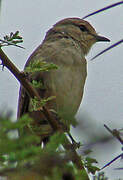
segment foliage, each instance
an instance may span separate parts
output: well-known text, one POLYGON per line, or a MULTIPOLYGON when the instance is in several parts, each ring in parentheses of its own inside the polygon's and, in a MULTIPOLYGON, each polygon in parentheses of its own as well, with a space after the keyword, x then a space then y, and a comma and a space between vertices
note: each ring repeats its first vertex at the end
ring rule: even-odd
MULTIPOLYGON (((8 179, 12 177, 14 179, 16 176, 16 180, 20 180, 23 173, 23 177, 30 177, 33 173, 37 179, 45 179, 46 176, 48 180, 55 180, 61 179, 64 177, 68 177, 72 179, 74 179, 75 176, 78 180, 84 177, 84 172, 82 175, 82 171, 78 170, 71 162, 71 153, 66 151, 61 145, 64 143, 65 139, 65 134, 57 133, 52 136, 51 137, 45 148, 40 148, 42 147, 35 145, 40 143, 40 138, 36 136, 38 135, 32 134, 28 134, 28 135, 24 133, 20 136, 17 134, 18 130, 22 132, 25 126, 26 126, 33 120, 27 116, 29 115, 24 115, 20 120, 16 122, 12 122, 10 117, 4 116, 0 116, 0 167, 1 165, 0 175, 4 175, 4 176, 8 175, 8 179)), ((87 162, 91 164, 95 161, 88 162, 91 160, 86 159, 86 163, 87 162)))
POLYGON ((43 89, 44 87, 42 81, 38 81, 34 80, 32 82, 32 86, 35 88, 39 88, 43 89))
POLYGON ((39 101, 36 97, 32 99, 31 98, 31 102, 32 108, 29 110, 32 111, 36 111, 42 109, 42 107, 46 105, 47 102, 52 100, 56 98, 55 96, 51 96, 47 98, 44 98, 43 100, 43 98, 39 101))
POLYGON ((85 166, 90 174, 90 172, 93 174, 95 174, 97 170, 98 171, 101 170, 97 167, 92 165, 94 164, 92 163, 99 163, 96 161, 97 160, 89 157, 86 157, 85 160, 85 166))
POLYGON ((27 73, 31 72, 30 73, 36 72, 40 72, 49 71, 55 69, 59 68, 58 67, 58 66, 52 63, 48 63, 43 60, 38 60, 32 63, 30 63, 30 64, 27 68, 26 66, 25 72, 29 72, 27 73))
POLYGON ((94 175, 93 180, 108 180, 107 176, 106 178, 104 172, 100 172, 102 173, 97 173, 99 174, 95 176, 94 175))
POLYGON ((9 35, 5 35, 3 40, 1 39, 0 38, 1 44, 0 42, 0 47, 12 45, 15 46, 22 48, 24 47, 17 45, 18 43, 22 43, 23 41, 22 37, 19 35, 19 31, 14 32, 16 33, 11 32, 9 35))

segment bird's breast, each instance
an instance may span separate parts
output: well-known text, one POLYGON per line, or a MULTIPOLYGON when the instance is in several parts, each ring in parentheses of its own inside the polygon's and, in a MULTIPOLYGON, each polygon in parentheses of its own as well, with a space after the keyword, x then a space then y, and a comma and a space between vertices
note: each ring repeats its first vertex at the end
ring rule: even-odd
POLYGON ((42 60, 43 59, 47 62, 56 64, 58 67, 58 69, 47 72, 40 73, 40 77, 43 79, 44 87, 46 88, 46 92, 45 93, 44 98, 50 96, 55 96, 55 99, 47 103, 49 106, 57 111, 62 113, 67 114, 75 115, 78 109, 82 99, 84 88, 85 81, 86 77, 86 61, 83 54, 81 53, 83 52, 79 45, 75 43, 72 39, 68 40, 63 38, 58 41, 48 42, 46 42, 42 45, 34 52, 29 60, 31 62, 38 60, 42 60))
POLYGON ((56 70, 50 71, 52 72, 47 73, 47 78, 45 79, 46 81, 47 87, 52 93, 56 98, 55 101, 56 103, 55 108, 56 110, 64 113, 65 114, 72 113, 74 116, 78 109, 82 99, 84 88, 85 81, 86 77, 86 64, 85 59, 82 59, 82 57, 80 55, 68 48, 68 50, 66 50, 66 49, 61 52, 61 54, 57 55, 53 58, 53 63, 57 64, 58 65, 58 69, 56 70))

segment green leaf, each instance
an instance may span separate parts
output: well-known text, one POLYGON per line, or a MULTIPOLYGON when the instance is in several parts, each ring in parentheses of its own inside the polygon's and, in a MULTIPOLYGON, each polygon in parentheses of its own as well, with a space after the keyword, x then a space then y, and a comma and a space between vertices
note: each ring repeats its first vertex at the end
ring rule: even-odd
POLYGON ((29 63, 31 64, 27 67, 26 68, 24 71, 29 73, 36 72, 40 72, 49 71, 54 69, 58 69, 58 66, 52 63, 48 63, 42 60, 38 60, 32 63, 29 63))
POLYGON ((55 133, 54 135, 50 137, 50 141, 49 142, 46 146, 46 149, 51 151, 56 150, 59 146, 61 143, 62 145, 65 139, 65 135, 61 133, 55 133))
POLYGON ((51 96, 47 98, 45 99, 46 98, 39 100, 38 99, 37 97, 36 97, 32 99, 31 98, 31 103, 32 107, 30 109, 31 113, 33 111, 37 111, 42 109, 43 105, 44 107, 47 102, 52 100, 56 98, 55 96, 51 96))
POLYGON ((86 157, 85 161, 86 159, 87 163, 93 164, 91 163, 98 163, 96 159, 88 157, 86 157))
POLYGON ((95 172, 100 170, 98 167, 94 166, 89 166, 87 167, 89 174, 91 172, 93 174, 97 173, 95 172))
POLYGON ((0 42, 0 47, 12 45, 22 48, 24 47, 17 45, 18 43, 22 43, 23 41, 22 37, 20 36, 19 35, 19 31, 14 32, 16 33, 11 32, 9 35, 5 35, 3 40, 1 39, 0 38, 1 44, 0 42))
POLYGON ((44 87, 42 81, 38 81, 34 80, 32 82, 33 87, 38 88, 44 89, 44 87))

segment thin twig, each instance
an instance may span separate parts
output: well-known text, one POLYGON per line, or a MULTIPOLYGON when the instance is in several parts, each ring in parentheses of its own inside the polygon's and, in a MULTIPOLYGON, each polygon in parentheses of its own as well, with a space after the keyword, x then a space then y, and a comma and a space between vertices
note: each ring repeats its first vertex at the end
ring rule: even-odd
POLYGON ((20 48, 25 49, 25 48, 21 46, 8 41, 0 39, 0 40, 2 43, 6 43, 8 45, 1 45, 3 46, 12 45, 20 48))
POLYGON ((123 153, 119 155, 112 160, 101 168, 100 170, 104 169, 105 168, 111 164, 115 161, 122 156, 123 156, 123 153))
POLYGON ((91 59, 90 58, 91 62, 93 60, 102 54, 113 48, 118 45, 122 43, 123 43, 123 39, 121 39, 121 40, 115 43, 102 51, 95 56, 91 59))
POLYGON ((82 19, 84 19, 93 15, 98 14, 96 13, 102 12, 113 7, 123 4, 123 1, 122 1, 115 3, 100 9, 89 14, 83 17, 82 19))
POLYGON ((123 140, 120 136, 120 135, 119 131, 115 129, 111 130, 108 126, 104 124, 104 126, 114 137, 118 139, 121 144, 123 145, 123 140))
MULTIPOLYGON (((123 144, 123 141, 121 137, 120 138, 120 134, 119 131, 115 129, 111 130, 108 126, 104 124, 104 126, 114 137, 118 139, 121 144, 123 144)), ((116 157, 108 163, 101 168, 101 170, 105 168, 111 164, 119 158, 123 156, 123 153, 122 153, 116 157)))

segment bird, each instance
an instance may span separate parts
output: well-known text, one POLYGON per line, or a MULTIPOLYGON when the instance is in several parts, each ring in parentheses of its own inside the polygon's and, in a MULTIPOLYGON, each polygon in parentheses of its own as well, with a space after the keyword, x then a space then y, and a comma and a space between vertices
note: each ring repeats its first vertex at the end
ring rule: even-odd
MULTIPOLYGON (((73 17, 61 20, 51 27, 47 32, 45 37, 43 41, 34 51, 28 59, 25 65, 24 70, 32 64, 39 61, 40 62, 44 61, 47 63, 51 63, 55 64, 59 68, 48 71, 41 72, 43 71, 28 73, 28 78, 31 82, 34 80, 38 82, 42 81, 43 87, 36 88, 41 98, 55 97, 48 101, 45 106, 54 114, 54 117, 59 119, 58 116, 68 126, 75 124, 70 120, 75 116, 77 112, 83 97, 85 83, 87 75, 87 61, 85 57, 88 53, 92 46, 97 42, 109 42, 110 40, 103 36, 98 35, 92 25, 88 22, 80 18, 73 17)), ((37 135, 41 136, 42 139, 44 139, 52 134, 52 129, 46 120, 43 114, 39 116, 39 110, 30 111, 31 107, 31 99, 26 91, 21 84, 19 95, 18 107, 17 118, 19 118, 23 115, 27 113, 33 120, 33 126, 39 128, 37 135)), ((24 130, 30 132, 29 127, 24 130)))

